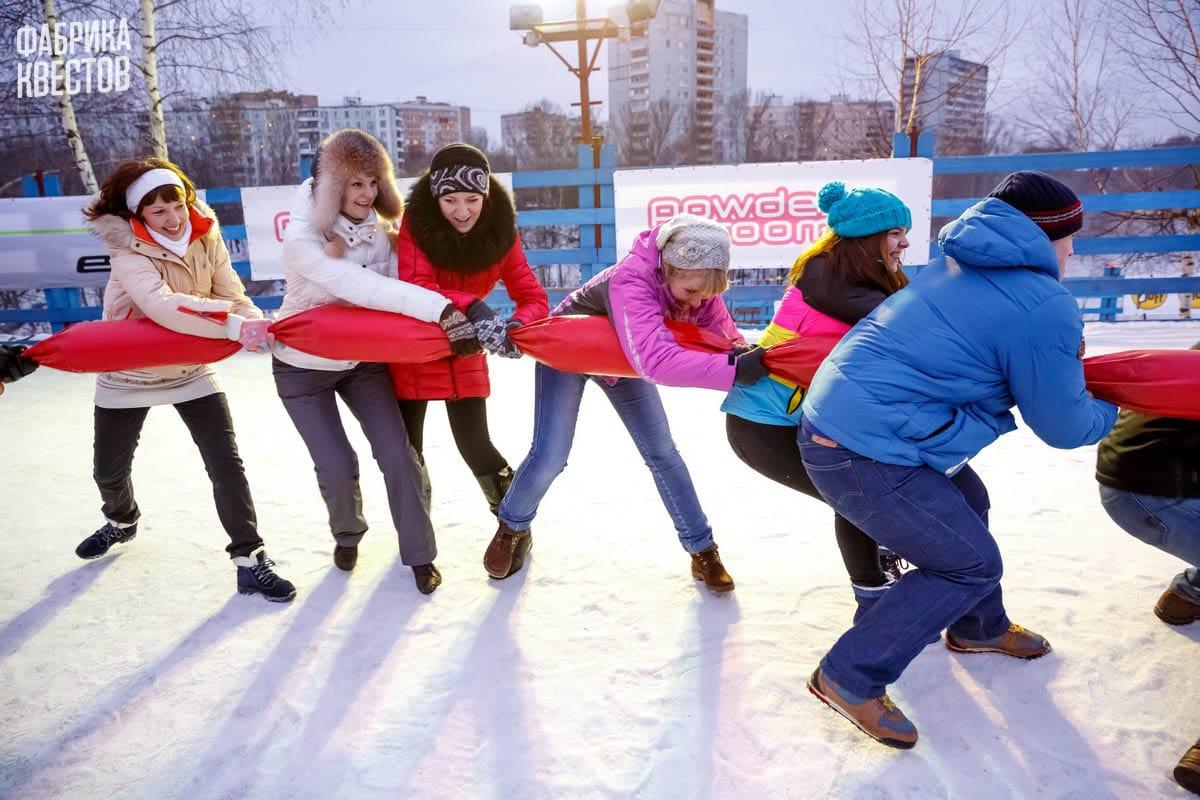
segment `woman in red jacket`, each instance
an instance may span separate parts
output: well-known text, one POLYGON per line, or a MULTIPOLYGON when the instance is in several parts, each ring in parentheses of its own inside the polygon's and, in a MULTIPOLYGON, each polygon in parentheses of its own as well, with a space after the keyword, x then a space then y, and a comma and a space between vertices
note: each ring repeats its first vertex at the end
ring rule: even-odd
MULTIPOLYGON (((527 263, 517 232, 515 206, 509 191, 491 178, 489 161, 479 149, 458 142, 441 148, 434 156, 429 171, 411 188, 398 238, 398 278, 443 293, 474 322, 481 343, 490 353, 515 358, 521 354, 508 338, 508 330, 548 315, 548 297, 527 263), (514 315, 505 322, 483 301, 500 280, 517 306, 514 315)), ((486 357, 481 354, 413 365, 391 365, 392 376, 411 444, 423 461, 423 426, 428 400, 444 400, 451 429, 458 450, 479 483, 494 515, 512 479, 512 469, 490 440, 484 399, 490 394, 486 357)))

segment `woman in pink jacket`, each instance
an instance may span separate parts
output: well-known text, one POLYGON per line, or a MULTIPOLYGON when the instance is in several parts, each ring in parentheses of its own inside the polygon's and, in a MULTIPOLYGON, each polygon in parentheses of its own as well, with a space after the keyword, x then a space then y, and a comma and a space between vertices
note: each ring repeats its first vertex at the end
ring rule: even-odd
POLYGON ((593 377, 616 409, 648 466, 685 550, 691 555, 692 575, 716 592, 728 592, 735 587, 722 563, 687 469, 671 437, 667 418, 655 384, 729 390, 735 382, 751 384, 766 374, 759 349, 727 354, 706 354, 680 347, 663 323, 669 319, 691 322, 742 343, 720 294, 728 287, 730 240, 721 224, 684 213, 638 236, 629 254, 568 296, 550 315, 584 314, 609 317, 627 358, 642 379, 597 377, 562 372, 539 363, 536 367, 534 440, 499 509, 500 526, 484 556, 485 569, 498 580, 519 571, 531 547, 530 527, 541 500, 568 461, 584 386, 593 377))

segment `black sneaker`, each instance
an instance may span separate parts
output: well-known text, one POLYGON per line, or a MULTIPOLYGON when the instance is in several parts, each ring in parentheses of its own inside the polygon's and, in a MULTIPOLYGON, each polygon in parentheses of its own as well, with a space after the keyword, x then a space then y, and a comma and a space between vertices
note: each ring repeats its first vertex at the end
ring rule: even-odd
POLYGON ((289 602, 297 595, 294 585, 276 574, 273 570, 275 564, 266 554, 264 550, 260 548, 249 556, 233 558, 237 568, 237 588, 239 593, 249 595, 260 594, 270 602, 289 602))
POLYGON ((883 572, 890 582, 898 581, 909 567, 908 562, 896 554, 881 545, 878 549, 878 553, 880 565, 883 572))
POLYGON ((75 551, 76 555, 84 559, 94 559, 105 555, 114 544, 127 542, 136 537, 137 523, 123 528, 107 522, 104 526, 83 540, 77 547, 75 551))

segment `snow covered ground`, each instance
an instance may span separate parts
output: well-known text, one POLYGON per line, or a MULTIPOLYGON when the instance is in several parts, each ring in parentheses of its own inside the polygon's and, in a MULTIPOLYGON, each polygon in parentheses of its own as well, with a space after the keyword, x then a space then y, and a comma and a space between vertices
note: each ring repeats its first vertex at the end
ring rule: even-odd
MULTIPOLYGON (((808 694, 804 683, 825 650, 849 624, 853 605, 825 506, 764 480, 737 461, 725 441, 718 394, 701 390, 664 390, 676 437, 694 476, 738 590, 720 599, 698 588, 637 452, 598 390, 587 391, 571 465, 549 495, 534 526, 535 554, 526 570, 505 582, 488 581, 479 562, 495 525, 450 438, 442 410, 431 408, 426 436, 445 585, 427 599, 399 563, 382 487, 361 435, 351 431, 362 457, 369 531, 353 574, 337 571, 310 461, 274 393, 267 358, 241 354, 221 366, 269 551, 300 592, 290 606, 237 595, 201 462, 182 424, 169 408, 151 413, 134 468, 143 518, 137 539, 97 562, 80 562, 72 548, 101 521, 90 469, 92 378, 43 370, 0 397, 0 474, 5 522, 0 565, 0 798, 331 798, 1121 798, 1188 797, 1169 777, 1175 762, 1200 733, 1199 625, 1176 629, 1158 622, 1150 609, 1180 563, 1121 532, 1101 510, 1093 477, 1094 449, 1052 451, 1024 430, 1005 437, 974 462, 991 490, 993 524, 1006 559, 1006 597, 1013 619, 1049 636, 1055 652, 1033 663, 927 647, 891 692, 921 730, 919 746, 905 754, 873 743, 808 694)), ((531 363, 495 363, 491 418, 496 442, 515 465, 526 451, 531 429, 531 363)), ((1200 323, 1089 325, 1090 353, 1149 346, 1187 347, 1200 337, 1200 323)))

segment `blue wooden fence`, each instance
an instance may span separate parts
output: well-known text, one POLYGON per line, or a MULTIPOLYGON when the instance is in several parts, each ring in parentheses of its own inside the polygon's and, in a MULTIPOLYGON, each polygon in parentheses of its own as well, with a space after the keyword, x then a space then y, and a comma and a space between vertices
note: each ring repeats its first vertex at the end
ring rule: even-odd
MULTIPOLYGON (((933 175, 972 174, 1004 174, 1017 170, 1064 171, 1095 169, 1137 169, 1192 165, 1200 165, 1200 146, 1114 151, 1047 153, 983 156, 933 157, 933 138, 923 134, 919 139, 916 155, 933 158, 933 175)), ((1118 268, 1106 267, 1102 278, 1066 278, 1063 283, 1077 298, 1101 297, 1099 306, 1083 307, 1086 314, 1099 314, 1102 321, 1114 321, 1121 308, 1120 299, 1126 295, 1186 293, 1200 294, 1200 277, 1122 278, 1118 268)), ((1073 250, 1079 255, 1166 254, 1200 250, 1200 233, 1141 236, 1076 237, 1073 250)), ((1168 190, 1164 191, 1080 195, 1085 211, 1096 212, 1178 210, 1200 208, 1200 190, 1168 190)), ((980 198, 948 198, 932 200, 933 219, 956 217, 980 198)), ((892 150, 897 158, 911 153, 908 134, 896 133, 892 150)), ((938 244, 932 241, 929 259, 941 256, 938 244)))
MULTIPOLYGON (((584 280, 617 260, 613 180, 616 150, 610 146, 603 148, 600 168, 593 167, 591 147, 579 146, 577 169, 513 173, 513 189, 578 187, 578 207, 566 209, 529 209, 518 211, 517 223, 520 228, 567 225, 580 227, 580 247, 525 251, 531 265, 579 265, 584 280), (595 187, 600 187, 600 203, 595 202, 595 187)), ((921 135, 916 155, 932 158, 934 175, 977 173, 1004 173, 1025 168, 1052 171, 1092 169, 1125 169, 1200 164, 1200 146, 1122 151, 1029 154, 994 156, 932 157, 932 137, 921 135)), ((1076 297, 1100 297, 1101 306, 1083 309, 1111 322, 1120 310, 1119 297, 1132 294, 1164 294, 1186 292, 1200 294, 1200 277, 1124 278, 1107 272, 1103 278, 1069 278, 1063 282, 1076 297)), ((1171 253, 1200 250, 1200 234, 1181 235, 1077 237, 1074 250, 1080 254, 1171 253)), ((0 322, 49 322, 57 331, 64 323, 99 318, 101 308, 82 305, 79 289, 47 289, 45 309, 0 309, 0 322)), ((1081 196, 1085 209, 1092 212, 1200 208, 1200 189, 1081 196)), ((752 327, 766 324, 781 293, 779 285, 733 286, 725 296, 739 324, 752 327)), ((933 199, 933 218, 954 218, 979 198, 933 199)), ((241 204, 241 190, 237 188, 207 189, 209 205, 241 204)), ((511 313, 512 303, 500 288, 487 299, 501 313, 511 313)), ((245 240, 245 225, 225 225, 222 232, 228 240, 245 240)), ((897 158, 910 153, 907 134, 896 134, 893 148, 897 158)), ((277 309, 283 299, 278 296, 255 296, 254 301, 265 310, 277 309)), ((238 260, 233 267, 244 277, 250 276, 250 262, 238 260)), ((569 289, 548 289, 552 304, 561 299, 569 289)), ((42 187, 44 194, 62 194, 56 182, 42 187)), ((39 195, 38 187, 30 179, 25 187, 26 195, 39 195)), ((940 255, 935 241, 931 246, 930 259, 940 255)))

